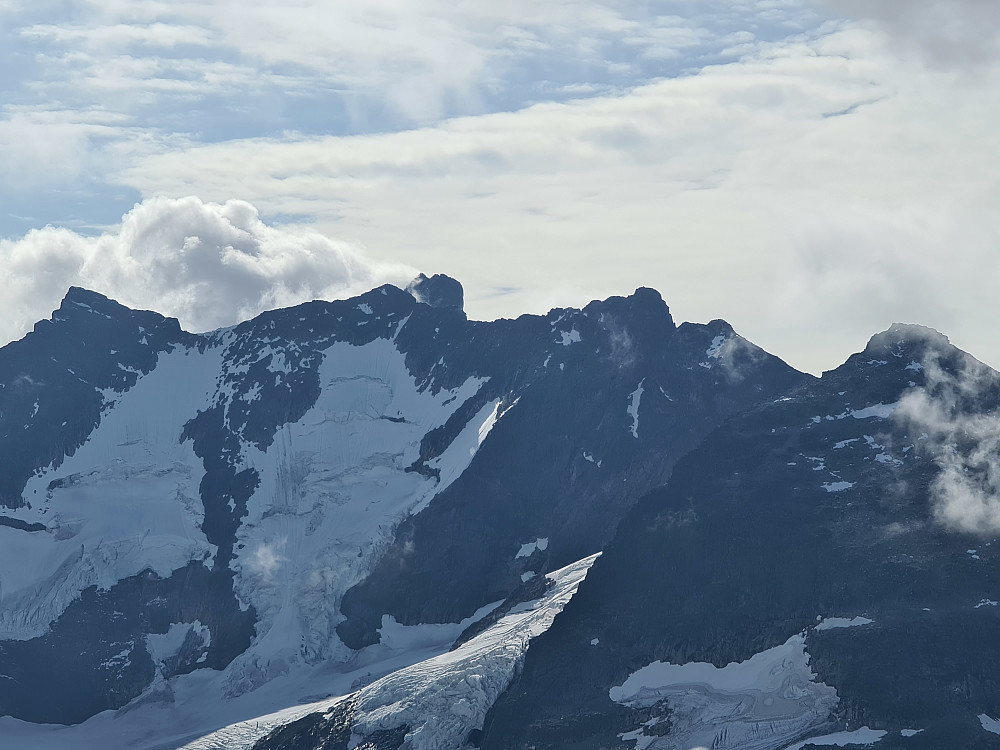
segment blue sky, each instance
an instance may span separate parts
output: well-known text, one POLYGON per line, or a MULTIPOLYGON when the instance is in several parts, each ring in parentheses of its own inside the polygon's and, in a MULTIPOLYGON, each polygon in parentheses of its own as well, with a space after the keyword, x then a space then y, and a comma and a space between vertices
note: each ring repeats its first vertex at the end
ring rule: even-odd
POLYGON ((987 324, 1000 271, 999 106, 996 102, 999 11, 983 0, 942 3, 929 0, 782 0, 508 3, 381 0, 362 2, 25 2, 0 0, 0 259, 5 263, 3 341, 17 337, 57 305, 68 284, 84 284, 131 304, 178 316, 192 330, 224 325, 277 304, 349 294, 383 281, 401 283, 417 271, 449 273, 463 281, 473 317, 514 316, 654 285, 680 319, 727 318, 745 335, 802 368, 830 368, 896 319, 933 325, 991 364, 1000 364, 1000 347, 987 324))

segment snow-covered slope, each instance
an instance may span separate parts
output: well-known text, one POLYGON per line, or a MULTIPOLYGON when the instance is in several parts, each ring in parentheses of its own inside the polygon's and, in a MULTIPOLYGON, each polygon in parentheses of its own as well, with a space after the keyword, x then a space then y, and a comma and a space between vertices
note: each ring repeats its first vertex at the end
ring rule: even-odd
MULTIPOLYGON (((736 336, 725 323, 675 326, 663 301, 652 290, 513 321, 469 322, 461 309, 461 286, 446 277, 423 278, 409 292, 386 286, 352 300, 313 303, 265 314, 233 328, 192 336, 156 313, 132 311, 86 290, 72 289, 61 307, 23 340, 0 349, 0 448, 8 458, 0 474, 0 710, 0 729, 34 747, 61 747, 106 734, 105 747, 173 747, 216 728, 281 709, 318 695, 346 695, 359 685, 438 654, 494 602, 507 603, 470 632, 458 654, 406 675, 432 674, 443 686, 466 657, 506 665, 479 685, 453 728, 474 729, 520 659, 525 644, 564 600, 535 607, 548 574, 600 550, 637 497, 669 476, 674 462, 728 415, 810 379, 736 336), (483 636, 471 637, 486 628, 510 648, 482 657, 483 636), (34 729, 23 721, 79 726, 34 729)), ((357 694, 356 724, 379 733, 416 721, 375 707, 375 691, 357 694)), ((427 677, 421 689, 402 675, 381 685, 407 685, 422 696, 415 712, 440 699, 427 677)))

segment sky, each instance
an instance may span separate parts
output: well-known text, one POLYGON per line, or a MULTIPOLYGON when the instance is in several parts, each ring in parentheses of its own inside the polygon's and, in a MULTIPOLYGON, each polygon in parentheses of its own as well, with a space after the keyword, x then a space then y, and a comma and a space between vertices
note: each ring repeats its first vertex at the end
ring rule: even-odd
POLYGON ((348 296, 386 282, 403 285, 418 272, 449 274, 464 283, 469 317, 491 319, 572 306, 649 285, 660 291, 677 321, 725 318, 742 334, 797 367, 815 373, 834 367, 895 321, 927 324, 993 367, 1000 366, 1000 339, 993 331, 1000 276, 1000 5, 993 0, 523 0, 365 0, 270 2, 222 0, 0 0, 0 343, 18 338, 55 309, 70 284, 89 287, 127 304, 178 317, 188 330, 210 330, 279 305, 348 296))

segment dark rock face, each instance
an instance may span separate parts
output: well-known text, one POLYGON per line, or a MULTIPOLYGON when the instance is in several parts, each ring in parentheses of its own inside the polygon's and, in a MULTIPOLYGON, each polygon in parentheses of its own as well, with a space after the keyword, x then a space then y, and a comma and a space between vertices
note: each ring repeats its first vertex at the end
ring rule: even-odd
POLYGON ((428 277, 422 273, 405 288, 418 302, 437 308, 462 311, 464 307, 464 291, 460 282, 446 275, 438 274, 428 277))
POLYGON ((199 622, 210 630, 211 642, 206 648, 197 643, 166 666, 163 678, 188 673, 199 668, 221 669, 247 648, 253 634, 254 612, 241 610, 233 595, 232 574, 221 567, 210 570, 200 563, 192 563, 163 580, 151 571, 120 581, 107 592, 91 587, 75 600, 45 635, 27 641, 0 641, 0 662, 5 679, 0 682, 0 711, 29 721, 45 723, 77 723, 102 710, 118 708, 140 695, 153 680, 156 670, 144 643, 147 634, 165 634, 172 624, 199 622))
MULTIPOLYGON (((736 336, 725 322, 675 327, 666 305, 655 291, 641 288, 631 297, 591 303, 583 310, 555 310, 544 318, 524 316, 514 321, 468 324, 469 333, 447 351, 457 362, 478 362, 478 372, 492 376, 483 398, 501 397, 500 410, 511 409, 494 428, 466 471, 423 512, 402 522, 395 541, 366 580, 346 593, 341 608, 348 619, 337 631, 353 649, 375 642, 382 615, 388 613, 403 623, 458 621, 488 602, 504 598, 528 571, 550 571, 601 549, 636 497, 667 479, 675 461, 725 418, 762 398, 772 397, 810 379, 736 336), (549 539, 548 547, 518 558, 520 546, 537 538, 549 539)), ((412 356, 421 351, 401 334, 400 345, 412 356)), ((429 457, 435 455, 436 434, 430 434, 425 446, 429 457)))
MULTIPOLYGON (((234 328, 198 336, 182 332, 175 320, 130 310, 89 291, 73 289, 55 314, 22 340, 0 349, 0 450, 6 458, 0 476, 0 502, 12 511, 0 518, 2 532, 51 537, 76 532, 17 517, 16 510, 45 509, 45 491, 25 497, 26 482, 50 470, 49 497, 82 479, 57 469, 85 443, 115 406, 171 352, 216 353, 222 363, 202 409, 184 416, 176 441, 189 445, 205 470, 198 489, 200 530, 213 552, 166 573, 145 570, 103 587, 87 586, 38 637, 0 642, 0 713, 35 721, 70 723, 136 699, 159 675, 165 678, 201 668, 223 669, 251 645, 259 624, 258 613, 234 592, 234 572, 250 501, 264 479, 244 458, 248 449, 266 451, 280 429, 307 414, 323 391, 318 371, 332 344, 366 345, 379 339, 394 342, 419 390, 439 393, 477 378, 484 382, 445 422, 423 436, 418 457, 406 470, 440 479, 443 457, 476 414, 495 401, 497 421, 463 472, 423 510, 405 519, 369 575, 343 597, 340 636, 352 648, 375 642, 382 615, 391 614, 401 623, 457 622, 487 603, 517 592, 529 575, 547 572, 601 549, 639 495, 667 480, 676 461, 726 418, 763 399, 769 399, 812 380, 737 336, 725 322, 675 325, 660 295, 648 289, 574 309, 493 322, 468 321, 462 309, 462 286, 444 276, 417 279, 411 294, 387 285, 352 300, 315 302, 264 314, 234 328), (208 631, 203 649, 197 638, 158 666, 148 653, 147 637, 197 623, 208 631)), ((170 502, 172 497, 142 497, 143 502, 170 502)), ((377 417, 395 422, 403 416, 388 414, 377 417)))
POLYGON ((830 721, 839 728, 864 726, 889 732, 878 747, 998 747, 1000 738, 985 731, 976 716, 1000 714, 1000 682, 997 678, 1000 619, 993 595, 1000 585, 1000 553, 992 526, 975 535, 945 522, 941 481, 953 460, 964 461, 967 476, 990 471, 969 444, 940 442, 941 413, 962 426, 965 418, 992 417, 1000 406, 1000 376, 947 344, 943 336, 915 327, 895 326, 842 366, 782 398, 752 408, 721 426, 677 464, 667 486, 644 497, 626 517, 577 594, 547 632, 532 643, 522 675, 489 713, 482 748, 599 748, 620 745, 619 733, 634 731, 643 723, 609 698, 609 690, 650 662, 710 662, 718 667, 743 661, 802 632, 817 681, 835 687, 840 700, 830 721), (862 627, 816 629, 817 617, 860 617, 874 621, 862 627), (940 404, 941 412, 930 413, 925 398, 940 404), (901 728, 925 730, 905 737, 901 728))

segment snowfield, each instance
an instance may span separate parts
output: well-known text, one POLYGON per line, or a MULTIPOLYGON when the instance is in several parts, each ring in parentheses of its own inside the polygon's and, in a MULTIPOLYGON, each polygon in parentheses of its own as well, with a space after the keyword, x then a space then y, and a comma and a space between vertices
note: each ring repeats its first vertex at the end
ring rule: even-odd
MULTIPOLYGON (((717 749, 736 748, 743 750, 778 750, 804 737, 821 734, 829 727, 829 713, 838 701, 835 689, 817 681, 811 670, 803 634, 796 634, 783 644, 756 654, 745 661, 731 663, 721 668, 702 662, 679 664, 654 662, 630 675, 622 685, 611 688, 609 698, 622 705, 648 707, 666 698, 671 711, 672 732, 663 738, 643 733, 643 726, 622 735, 622 740, 635 740, 637 748, 708 747, 717 749)), ((654 725, 660 718, 655 716, 645 726, 654 725)))
POLYGON ((193 560, 206 560, 216 552, 200 529, 204 513, 198 489, 205 469, 188 442, 180 442, 183 424, 211 401, 222 360, 219 348, 199 350, 178 347, 174 352, 160 355, 157 367, 124 393, 106 392, 101 422, 82 447, 56 467, 48 467, 29 480, 22 496, 29 505, 8 514, 27 522, 44 524, 46 531, 29 534, 0 526, 0 639, 31 639, 41 634, 85 588, 95 585, 104 589, 147 568, 164 577, 193 560))

